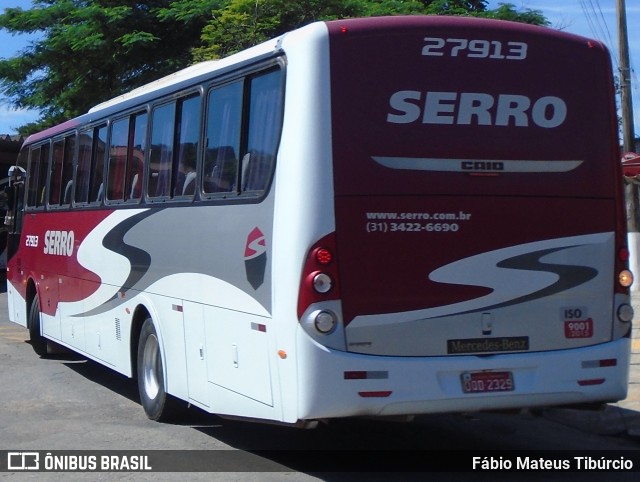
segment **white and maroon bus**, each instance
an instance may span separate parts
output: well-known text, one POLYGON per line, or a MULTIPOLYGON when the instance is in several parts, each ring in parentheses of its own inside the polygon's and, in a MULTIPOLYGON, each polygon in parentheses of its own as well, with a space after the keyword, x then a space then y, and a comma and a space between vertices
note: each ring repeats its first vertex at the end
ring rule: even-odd
POLYGON ((13 173, 12 229, 8 267, 9 319, 28 328, 35 351, 44 357, 50 344, 61 345, 129 377, 137 377, 143 407, 149 419, 166 419, 180 400, 216 414, 302 425, 339 417, 403 415, 613 402, 626 398, 632 316, 621 168, 610 57, 602 43, 549 29, 516 23, 456 17, 406 16, 316 22, 226 59, 200 64, 98 106, 85 115, 27 138, 13 173))

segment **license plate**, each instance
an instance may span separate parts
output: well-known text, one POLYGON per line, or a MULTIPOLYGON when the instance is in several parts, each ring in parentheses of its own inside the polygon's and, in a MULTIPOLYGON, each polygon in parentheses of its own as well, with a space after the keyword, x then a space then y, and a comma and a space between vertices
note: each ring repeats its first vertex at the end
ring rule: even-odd
POLYGON ((514 385, 512 373, 508 371, 485 371, 481 372, 465 372, 461 374, 461 378, 462 388, 464 393, 478 393, 497 392, 514 391, 514 385))

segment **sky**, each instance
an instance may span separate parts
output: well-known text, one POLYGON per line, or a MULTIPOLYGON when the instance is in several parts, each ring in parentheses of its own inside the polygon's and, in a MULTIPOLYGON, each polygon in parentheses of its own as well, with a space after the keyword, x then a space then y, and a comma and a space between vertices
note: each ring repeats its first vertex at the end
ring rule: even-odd
MULTIPOLYGON (((601 41, 607 46, 611 54, 614 74, 618 74, 620 65, 619 60, 619 55, 616 0, 488 0, 488 9, 496 9, 500 3, 511 3, 520 11, 528 9, 541 11, 551 23, 550 27, 571 33, 580 35, 601 41)), ((636 136, 640 136, 640 69, 640 23, 640 0, 624 0, 626 15, 627 33, 629 49, 629 63, 631 70, 631 93, 633 105, 634 129, 636 136)))
MULTIPOLYGON (((619 63, 616 12, 616 0, 488 0, 488 9, 497 8, 500 3, 511 3, 519 10, 529 9, 541 11, 551 23, 551 27, 602 41, 606 44, 612 55, 614 69, 619 69, 619 63)), ((626 8, 630 64, 632 71, 632 91, 635 133, 640 136, 640 70, 640 45, 640 0, 625 0, 626 8)), ((16 128, 37 119, 38 115, 37 111, 16 110, 0 96, 0 135, 17 133, 16 128)), ((0 29, 0 58, 10 58, 29 45, 33 37, 13 36, 0 29)), ((6 8, 19 7, 26 9, 31 7, 31 0, 2 0, 0 4, 0 12, 6 8)))

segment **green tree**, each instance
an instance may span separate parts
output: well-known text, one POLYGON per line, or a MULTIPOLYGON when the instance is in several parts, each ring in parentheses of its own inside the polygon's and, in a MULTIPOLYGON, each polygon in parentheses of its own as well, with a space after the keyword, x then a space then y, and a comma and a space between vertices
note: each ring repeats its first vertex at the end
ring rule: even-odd
POLYGON ((43 128, 84 112, 93 105, 181 68, 191 63, 191 49, 200 42, 200 32, 206 20, 206 14, 218 3, 205 0, 189 0, 178 2, 167 0, 128 1, 106 0, 34 0, 32 9, 9 8, 0 17, 0 27, 13 34, 28 33, 39 33, 39 38, 17 56, 0 61, 0 90, 15 107, 38 109, 42 115, 35 125, 26 126, 29 131, 43 128))
POLYGON ((361 12, 358 1, 342 0, 229 0, 221 7, 213 10, 212 18, 202 31, 202 47, 194 49, 194 60, 198 61, 220 58, 247 48, 314 21, 357 16, 361 12))
POLYGON ((425 13, 436 15, 471 15, 480 14, 486 12, 486 0, 423 0, 425 7, 425 13))
POLYGON ((526 9, 523 11, 518 11, 513 4, 505 3, 501 3, 497 9, 485 11, 478 14, 479 17, 484 17, 512 21, 534 25, 545 26, 549 26, 550 22, 546 18, 541 11, 536 10, 526 9))

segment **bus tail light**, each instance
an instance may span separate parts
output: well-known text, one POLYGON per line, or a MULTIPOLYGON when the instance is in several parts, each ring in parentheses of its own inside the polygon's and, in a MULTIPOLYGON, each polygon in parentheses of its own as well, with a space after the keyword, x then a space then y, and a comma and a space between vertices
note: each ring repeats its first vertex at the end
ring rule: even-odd
POLYGON ((625 246, 618 249, 616 262, 617 282, 617 287, 616 292, 621 293, 627 293, 634 280, 633 278, 633 274, 628 268, 628 266, 630 255, 629 249, 625 246))
MULTIPOLYGON (((337 267, 335 233, 331 233, 321 239, 311 247, 304 265, 299 293, 297 313, 299 320, 311 304, 332 300, 340 299, 337 267)), ((331 311, 321 311, 316 317, 315 325, 322 333, 330 324, 331 311)))
POLYGON ((629 288, 632 285, 633 281, 633 275, 630 271, 625 269, 625 270, 620 271, 618 277, 618 281, 621 286, 625 288, 629 288))

